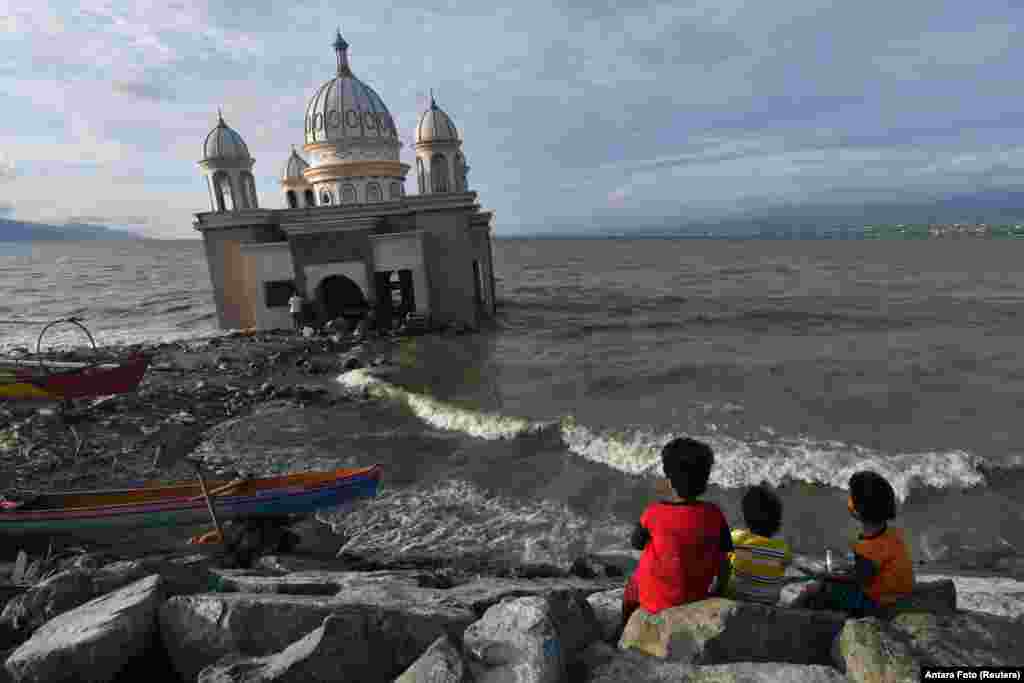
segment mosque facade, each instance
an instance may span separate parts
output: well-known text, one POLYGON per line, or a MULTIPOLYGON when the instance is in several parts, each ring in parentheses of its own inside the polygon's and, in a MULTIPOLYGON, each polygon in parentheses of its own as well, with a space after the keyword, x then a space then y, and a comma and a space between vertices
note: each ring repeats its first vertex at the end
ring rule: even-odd
POLYGON ((206 178, 211 211, 195 214, 193 227, 202 234, 221 329, 270 329, 291 327, 288 299, 295 290, 307 301, 307 318, 318 322, 375 312, 379 326, 387 327, 408 312, 426 317, 438 324, 462 324, 476 329, 495 314, 495 288, 491 236, 492 212, 482 210, 467 182, 469 168, 455 124, 431 97, 429 108, 419 117, 415 140, 417 195, 406 195, 404 187, 410 167, 399 159, 401 144, 394 121, 378 94, 353 74, 348 61, 348 45, 339 32, 334 43, 337 73, 313 94, 305 111, 303 156, 293 147, 280 174, 281 209, 260 209, 252 170, 254 162, 242 137, 219 116, 216 127, 207 135, 199 167, 206 178))

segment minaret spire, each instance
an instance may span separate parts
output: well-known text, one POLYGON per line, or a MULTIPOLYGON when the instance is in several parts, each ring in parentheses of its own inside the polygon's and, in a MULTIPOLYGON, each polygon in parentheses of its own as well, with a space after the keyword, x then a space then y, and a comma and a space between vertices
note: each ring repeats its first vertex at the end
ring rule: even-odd
POLYGON ((337 55, 337 72, 338 76, 351 76, 352 74, 348 63, 347 52, 349 45, 343 38, 340 32, 340 26, 337 30, 336 38, 333 45, 337 55))

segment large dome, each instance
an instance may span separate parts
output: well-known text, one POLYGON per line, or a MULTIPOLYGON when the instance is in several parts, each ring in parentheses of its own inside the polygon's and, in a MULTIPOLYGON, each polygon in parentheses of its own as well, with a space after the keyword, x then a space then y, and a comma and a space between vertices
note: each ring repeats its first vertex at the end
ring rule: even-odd
POLYGON ((348 65, 347 52, 348 45, 341 36, 339 30, 334 46, 337 56, 337 76, 321 86, 314 95, 307 106, 305 117, 305 143, 309 144, 352 140, 385 142, 392 145, 398 146, 398 134, 393 120, 384 103, 374 90, 353 75, 348 65))
POLYGON ((216 160, 220 159, 239 160, 247 160, 251 158, 246 145, 241 136, 224 122, 222 116, 218 112, 218 124, 206 137, 203 150, 203 160, 216 160))
POLYGON ((436 105, 433 96, 431 96, 430 107, 422 114, 416 130, 416 143, 441 142, 453 142, 458 140, 458 132, 450 117, 436 105))

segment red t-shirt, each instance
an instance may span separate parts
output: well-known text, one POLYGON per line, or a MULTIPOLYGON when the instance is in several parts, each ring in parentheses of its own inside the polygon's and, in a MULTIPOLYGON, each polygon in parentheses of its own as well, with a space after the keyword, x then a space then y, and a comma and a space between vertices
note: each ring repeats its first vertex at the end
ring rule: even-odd
POLYGON ((691 503, 656 502, 649 505, 641 516, 640 525, 649 532, 650 538, 643 551, 634 577, 638 588, 640 606, 652 614, 681 604, 702 600, 708 597, 709 589, 732 545, 729 527, 721 510, 713 503, 698 501, 691 503))

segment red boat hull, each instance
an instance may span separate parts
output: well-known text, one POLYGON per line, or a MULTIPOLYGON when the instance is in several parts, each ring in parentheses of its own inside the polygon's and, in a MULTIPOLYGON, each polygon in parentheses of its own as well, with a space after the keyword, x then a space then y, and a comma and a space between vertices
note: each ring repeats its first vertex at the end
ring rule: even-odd
POLYGON ((0 385, 0 399, 64 400, 127 393, 137 389, 150 362, 149 355, 133 356, 115 366, 86 366, 78 369, 48 372, 35 368, 17 370, 12 381, 0 385))

